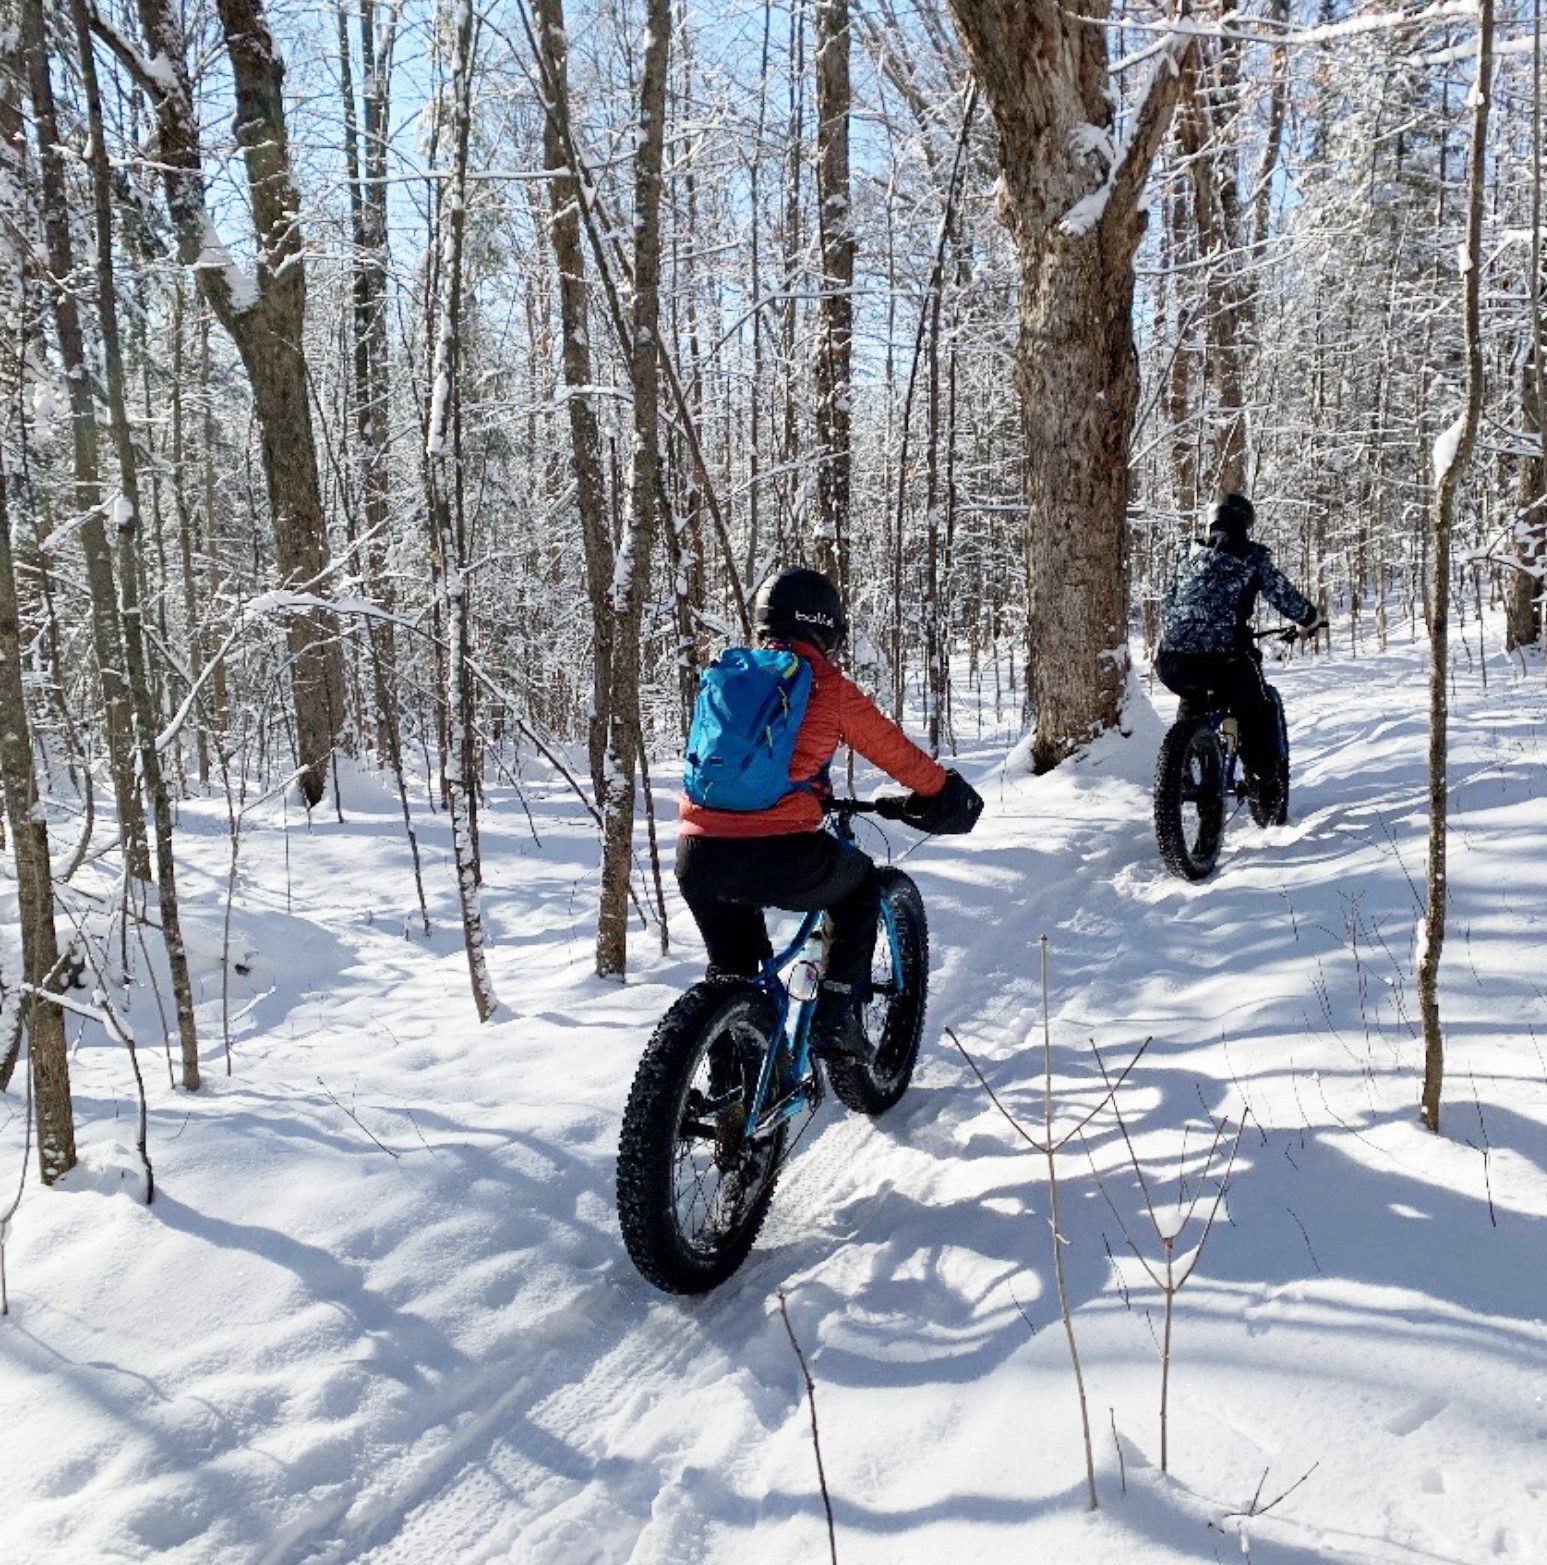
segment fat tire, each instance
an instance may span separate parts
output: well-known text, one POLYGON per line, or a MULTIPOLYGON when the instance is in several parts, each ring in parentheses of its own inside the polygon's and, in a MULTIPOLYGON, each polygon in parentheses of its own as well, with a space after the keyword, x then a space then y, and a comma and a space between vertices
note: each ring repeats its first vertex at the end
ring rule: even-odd
MULTIPOLYGON (((836 1096, 849 1110, 875 1118, 899 1102, 909 1085, 919 1052, 927 1001, 929 954, 927 919, 918 886, 904 872, 888 867, 877 870, 882 901, 890 908, 897 927, 902 964, 902 990, 890 1001, 869 1059, 834 1059, 827 1063, 827 1078, 836 1096)), ((878 928, 878 942, 887 941, 884 920, 878 928)))
POLYGON ((1279 732, 1280 760, 1277 770, 1277 793, 1271 801, 1264 801, 1254 798, 1250 800, 1251 817, 1256 825, 1263 828, 1286 824, 1288 817, 1290 775, 1287 730, 1282 703, 1276 691, 1269 687, 1275 710, 1279 732))
POLYGON ((1181 718, 1166 732, 1156 762, 1154 785, 1154 826, 1161 857, 1169 871, 1190 882, 1205 879, 1216 865, 1224 827, 1223 754, 1219 739, 1204 718, 1181 718), (1198 801, 1199 830, 1196 842, 1189 845, 1183 817, 1183 785, 1190 759, 1196 752, 1204 762, 1204 780, 1213 782, 1198 801))
POLYGON ((680 1294, 706 1293, 730 1277, 744 1261, 766 1217, 782 1161, 786 1131, 782 1124, 760 1151, 764 1166, 756 1191, 730 1228, 712 1248, 694 1246, 683 1233, 674 1202, 674 1178, 680 1126, 694 1074, 713 1041, 733 1028, 749 1049, 759 1037, 765 1050, 777 1027, 777 1013, 767 993, 749 980, 711 979, 693 986, 676 1001, 655 1028, 636 1071, 622 1123, 616 1173, 616 1192, 621 1231, 628 1254, 643 1277, 665 1292, 680 1294))

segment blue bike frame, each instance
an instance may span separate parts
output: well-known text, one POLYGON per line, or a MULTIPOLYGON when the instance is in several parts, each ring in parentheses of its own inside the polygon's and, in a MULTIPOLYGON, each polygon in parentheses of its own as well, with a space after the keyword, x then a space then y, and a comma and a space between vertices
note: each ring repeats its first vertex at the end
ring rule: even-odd
MULTIPOLYGON (((754 1135, 767 1134, 820 1100, 820 1085, 811 1061, 809 1033, 815 1000, 795 1001, 790 995, 782 975, 818 925, 825 911, 807 912, 790 944, 764 962, 758 982, 776 1006, 777 1024, 762 1061, 756 1088, 746 1117, 754 1135), (786 1054, 789 1061, 788 1074, 780 1082, 779 1062, 786 1054)), ((900 942, 892 909, 883 898, 881 915, 889 949, 893 983, 897 993, 902 989, 902 964, 900 942)))

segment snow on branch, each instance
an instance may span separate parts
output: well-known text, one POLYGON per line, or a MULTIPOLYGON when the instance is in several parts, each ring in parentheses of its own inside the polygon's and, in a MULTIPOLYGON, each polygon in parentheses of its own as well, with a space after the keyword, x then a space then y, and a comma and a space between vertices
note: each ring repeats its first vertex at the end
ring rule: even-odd
POLYGON ((156 102, 169 98, 184 99, 185 93, 177 71, 165 50, 160 50, 147 61, 134 43, 93 7, 90 16, 91 29, 104 43, 144 91, 156 102))
POLYGON ((192 264, 194 271, 210 271, 219 274, 224 283, 232 310, 239 314, 250 312, 258 307, 260 298, 256 280, 236 264, 206 211, 201 213, 202 231, 201 249, 192 264))
POLYGON ((1433 467, 1436 487, 1443 483, 1455 461, 1467 418, 1463 413, 1435 439, 1433 447, 1433 467))
MULTIPOLYGON (((1305 28, 1277 22, 1271 17, 1229 13, 1223 22, 1194 22, 1190 29, 1197 38, 1236 40, 1251 43, 1270 43, 1276 46, 1321 46, 1352 37, 1425 28, 1450 21, 1475 19, 1478 11, 1477 0, 1441 0, 1412 11, 1372 10, 1364 14, 1305 28)), ((1165 39, 1175 28, 1175 21, 1147 23, 1128 18, 1080 17, 1080 21, 1129 33, 1149 33, 1165 39)), ((1153 45, 1149 45, 1112 63, 1111 70, 1116 73, 1134 68, 1153 54, 1153 45)), ((1454 58, 1463 58, 1475 53, 1475 42, 1457 46, 1454 58)), ((1521 44, 1505 47, 1523 52, 1521 44)), ((1439 62, 1450 54, 1433 56, 1439 62)))
POLYGON ((1109 158, 1106 176, 1099 186, 1076 202, 1057 223, 1059 232, 1074 239, 1091 233, 1102 221, 1120 184, 1128 187, 1131 199, 1136 201, 1147 177, 1157 138, 1170 118, 1181 68, 1199 30, 1191 17, 1179 16, 1170 25, 1135 103, 1128 133, 1113 140, 1097 127, 1078 125, 1070 137, 1075 154, 1097 152, 1109 158), (1090 132, 1097 131, 1103 140, 1095 139, 1090 132))

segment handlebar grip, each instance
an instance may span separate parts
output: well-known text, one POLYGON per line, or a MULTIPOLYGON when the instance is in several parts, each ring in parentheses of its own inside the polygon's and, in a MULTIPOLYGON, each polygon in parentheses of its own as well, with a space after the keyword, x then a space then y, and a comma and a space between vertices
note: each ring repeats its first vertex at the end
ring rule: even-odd
POLYGON ((910 797, 906 795, 879 796, 874 800, 875 812, 883 818, 893 820, 902 820, 910 797))

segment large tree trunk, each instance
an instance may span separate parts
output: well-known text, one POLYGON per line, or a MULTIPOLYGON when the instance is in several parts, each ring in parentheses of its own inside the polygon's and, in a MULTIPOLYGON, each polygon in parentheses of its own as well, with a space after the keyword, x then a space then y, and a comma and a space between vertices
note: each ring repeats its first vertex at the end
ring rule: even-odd
POLYGON ((1420 925, 1417 983, 1425 1049, 1420 1119, 1428 1130, 1438 1133, 1444 1068, 1443 1036, 1439 1012, 1438 978, 1446 929, 1447 876, 1448 635, 1452 528, 1457 499, 1474 448, 1482 411, 1483 371, 1479 301, 1479 275, 1482 264, 1482 226, 1487 174, 1486 142, 1492 82, 1494 0, 1479 0, 1477 78, 1471 99, 1473 110, 1462 305, 1465 366, 1464 404, 1459 419, 1435 445, 1434 567, 1430 609, 1431 648, 1428 777, 1429 834, 1425 913, 1420 925))
POLYGON ((1125 145, 1103 145, 1099 132, 1111 130, 1104 0, 1066 11, 1050 0, 951 0, 959 30, 999 130, 1003 178, 1002 212, 1020 255, 1020 334, 1017 373, 1027 451, 1028 679, 1035 717, 1032 766, 1045 772, 1117 720, 1128 672, 1128 575, 1126 515, 1129 443, 1139 384, 1131 321, 1135 253, 1145 222, 1139 205, 1150 164, 1169 125, 1192 35, 1175 34, 1162 45, 1125 145))
POLYGON ((92 644, 103 693, 109 760, 127 867, 141 881, 150 877, 141 805, 134 778, 132 717, 111 552, 104 527, 95 403, 78 304, 70 283, 75 267, 61 137, 52 86, 42 0, 24 0, 21 6, 22 40, 38 142, 42 215, 47 244, 50 295, 70 401, 76 503, 90 599, 92 644))
POLYGON ((815 557, 818 568, 834 575, 845 592, 849 585, 849 518, 851 483, 851 374, 855 246, 850 195, 849 117, 850 113, 850 29, 848 0, 816 0, 816 68, 818 221, 822 264, 820 322, 814 367, 818 451, 817 488, 819 511, 815 557))
POLYGON ((661 247, 660 214, 666 96, 672 18, 670 0, 649 0, 635 163, 634 298, 630 352, 634 421, 632 513, 614 574, 613 597, 616 616, 609 712, 609 732, 603 795, 603 853, 596 963, 599 976, 621 976, 626 969, 628 900, 635 806, 635 770, 642 738, 640 717, 641 629, 657 516, 660 475, 659 436, 659 298, 661 247))
POLYGON ((192 987, 183 942, 177 899, 172 810, 157 747, 158 726, 145 655, 137 547, 140 519, 138 462, 129 420, 116 302, 107 146, 86 0, 71 0, 87 104, 97 252, 98 309, 112 431, 119 467, 121 503, 117 508, 119 575, 123 606, 123 634, 141 774, 152 803, 155 822, 158 906, 178 1022, 184 1087, 192 1092, 200 1086, 200 1066, 192 987))
POLYGON ((591 709, 588 715, 588 751, 593 787, 598 801, 602 800, 612 666, 613 618, 610 591, 613 575, 613 548, 608 518, 598 422, 592 400, 592 363, 589 348, 587 279, 581 239, 580 191, 566 152, 559 125, 568 123, 567 47, 562 0, 536 0, 535 11, 544 89, 553 101, 544 121, 544 156, 550 174, 550 235, 558 274, 564 377, 588 597, 592 618, 593 666, 591 709))
MULTIPOLYGON (((209 305, 236 344, 252 387, 281 584, 297 591, 318 591, 329 559, 311 414, 304 336, 306 285, 299 196, 292 176, 282 92, 284 66, 267 27, 262 0, 218 0, 235 92, 237 141, 242 149, 258 247, 257 286, 233 264, 205 204, 201 153, 182 33, 167 0, 137 0, 148 46, 164 68, 143 82, 157 101, 159 159, 180 257, 194 271, 209 305)), ((320 801, 333 748, 344 723, 343 669, 334 616, 320 608, 293 612, 288 635, 302 792, 310 805, 320 801)))

